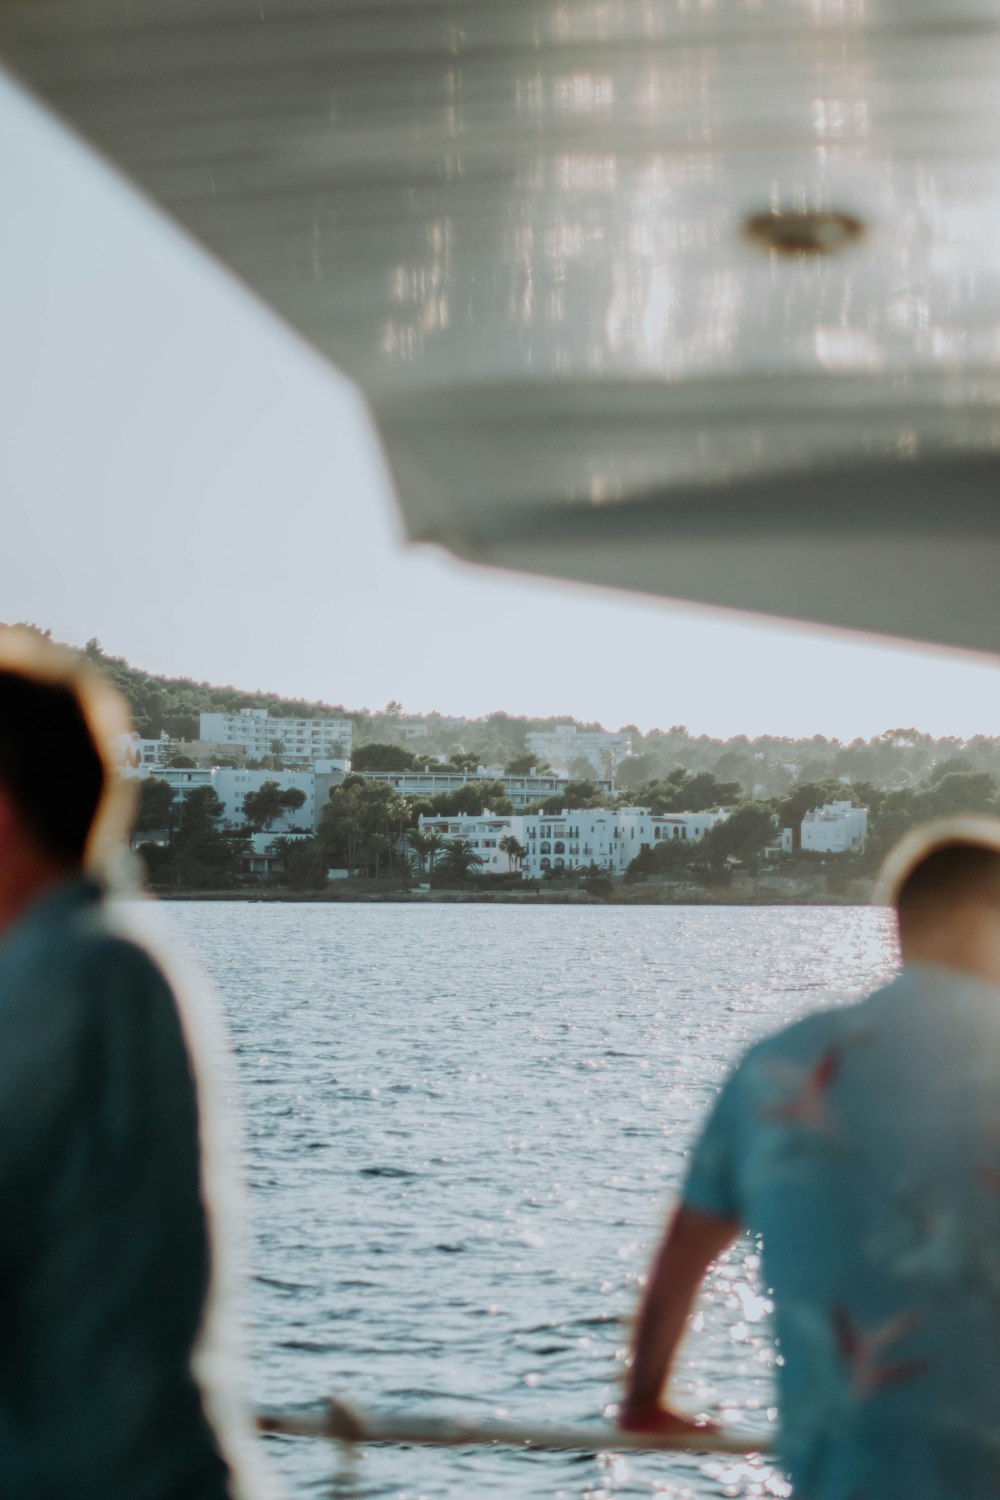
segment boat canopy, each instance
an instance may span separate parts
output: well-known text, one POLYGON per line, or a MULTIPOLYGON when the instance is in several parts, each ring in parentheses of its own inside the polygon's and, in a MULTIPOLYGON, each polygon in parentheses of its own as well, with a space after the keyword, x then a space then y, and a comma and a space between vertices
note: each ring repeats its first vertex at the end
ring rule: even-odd
POLYGON ((1000 0, 0 0, 0 55, 12 70, 363 390, 383 439, 408 535, 481 562, 851 628, 995 652, 1000 556, 1000 0))

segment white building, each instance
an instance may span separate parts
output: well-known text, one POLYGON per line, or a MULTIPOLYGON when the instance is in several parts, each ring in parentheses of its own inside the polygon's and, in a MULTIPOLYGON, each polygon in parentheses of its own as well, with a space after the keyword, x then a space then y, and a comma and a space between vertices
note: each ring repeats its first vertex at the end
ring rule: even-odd
POLYGON ((842 853, 863 848, 867 835, 868 808, 854 806, 847 800, 830 803, 806 814, 801 825, 801 849, 824 853, 842 853))
POLYGON ((113 748, 117 761, 123 766, 131 768, 152 767, 164 764, 167 758, 175 752, 176 742, 163 732, 158 739, 141 738, 135 731, 116 735, 113 744, 113 748))
POLYGON ((594 774, 612 779, 614 771, 622 759, 631 754, 632 746, 631 736, 624 734, 615 734, 605 731, 581 731, 574 725, 562 725, 550 732, 529 732, 525 738, 526 749, 536 756, 539 764, 547 762, 558 772, 568 774, 573 762, 582 758, 590 763, 594 774))
POLYGON ((480 814, 466 814, 447 817, 432 815, 421 815, 418 826, 424 831, 440 833, 446 840, 461 839, 469 842, 482 861, 476 872, 480 874, 507 874, 517 869, 517 865, 499 847, 501 841, 510 836, 524 844, 523 827, 526 819, 519 815, 503 816, 492 814, 487 808, 480 814))
POLYGON ((730 816, 726 811, 702 811, 690 813, 653 814, 647 809, 638 807, 618 809, 624 868, 642 852, 668 842, 685 843, 699 840, 719 822, 730 816))
MULTIPOLYGON (((363 773, 367 780, 380 782, 392 786, 400 795, 430 798, 486 781, 500 782, 516 812, 564 793, 568 780, 553 774, 541 776, 510 776, 500 767, 480 767, 474 772, 444 771, 417 771, 383 772, 367 771, 363 773)), ((611 781, 601 780, 596 782, 601 791, 611 793, 611 781)))
POLYGON ((234 714, 213 712, 200 714, 200 739, 223 745, 236 745, 244 748, 248 757, 260 759, 274 754, 276 741, 281 743, 280 757, 284 760, 310 766, 317 758, 332 759, 349 758, 352 744, 353 723, 345 719, 309 719, 273 717, 265 709, 243 709, 234 714))
POLYGON ((621 874, 624 869, 620 831, 620 813, 616 810, 599 808, 582 810, 567 809, 558 815, 534 815, 524 819, 524 835, 521 841, 529 851, 523 865, 524 878, 539 879, 551 870, 557 873, 596 865, 609 874, 621 874))
POLYGON ((183 802, 192 791, 200 787, 211 787, 223 804, 224 810, 219 822, 223 828, 239 828, 245 824, 244 801, 247 791, 259 791, 265 781, 276 781, 281 790, 298 789, 304 793, 305 800, 301 807, 281 815, 267 831, 272 838, 296 829, 313 830, 316 820, 315 793, 315 777, 312 771, 276 771, 221 768, 199 768, 142 767, 135 769, 125 767, 125 775, 142 779, 154 776, 164 781, 174 789, 176 800, 183 802))
POLYGON ((483 861, 478 874, 508 873, 514 867, 499 843, 507 837, 514 837, 526 852, 520 867, 523 879, 538 879, 550 872, 566 872, 595 865, 612 875, 621 875, 641 849, 672 840, 686 842, 698 839, 727 814, 708 812, 654 815, 642 808, 616 809, 567 809, 556 815, 541 814, 498 816, 486 810, 479 814, 447 816, 422 815, 419 822, 421 829, 440 833, 444 838, 467 840, 483 861))

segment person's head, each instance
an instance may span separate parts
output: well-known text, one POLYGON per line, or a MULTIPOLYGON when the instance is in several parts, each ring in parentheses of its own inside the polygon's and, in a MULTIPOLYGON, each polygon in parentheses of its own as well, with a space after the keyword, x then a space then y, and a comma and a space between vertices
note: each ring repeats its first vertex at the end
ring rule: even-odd
POLYGON ((98 868, 112 841, 127 830, 126 808, 111 749, 113 736, 128 728, 128 713, 119 695, 86 664, 27 630, 2 628, 0 632, 0 880, 10 901, 36 883, 98 868))
POLYGON ((929 962, 965 970, 1000 984, 1000 819, 970 816, 938 820, 912 832, 893 850, 885 864, 880 881, 883 899, 895 909, 902 955, 906 962, 929 962))

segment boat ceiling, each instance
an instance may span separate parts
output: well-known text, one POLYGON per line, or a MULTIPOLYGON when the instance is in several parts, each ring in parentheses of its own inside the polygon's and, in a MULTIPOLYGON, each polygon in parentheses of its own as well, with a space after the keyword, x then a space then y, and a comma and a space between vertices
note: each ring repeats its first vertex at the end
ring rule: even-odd
POLYGON ((364 390, 382 436, 409 536, 487 563, 846 627, 996 651, 1000 548, 1000 0, 0 0, 0 53, 9 67, 364 390))

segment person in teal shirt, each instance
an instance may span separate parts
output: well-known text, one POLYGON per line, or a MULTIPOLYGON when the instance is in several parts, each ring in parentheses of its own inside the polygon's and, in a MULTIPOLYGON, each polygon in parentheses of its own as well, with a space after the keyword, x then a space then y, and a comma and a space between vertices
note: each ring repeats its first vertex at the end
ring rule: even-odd
POLYGON ((216 1279, 216 1239, 205 1187, 202 1090, 177 995, 149 951, 117 930, 99 885, 84 873, 100 861, 102 839, 112 839, 113 773, 99 719, 110 698, 53 651, 0 630, 0 1203, 0 1496, 34 1500, 222 1500, 249 1495, 256 1479, 240 1478, 230 1439, 208 1415, 215 1402, 197 1368, 216 1279))
POLYGON ((698 1425, 661 1404, 661 1394, 695 1294, 706 1269, 742 1228, 762 1235, 764 1280, 773 1293, 779 1346, 780 1460, 788 1471, 796 1500, 990 1500, 1000 1494, 1000 821, 969 819, 931 828, 902 847, 889 872, 904 964, 898 978, 860 1003, 814 1014, 751 1049, 730 1075, 694 1151, 685 1185, 646 1289, 620 1423, 626 1430, 697 1433, 698 1425))

